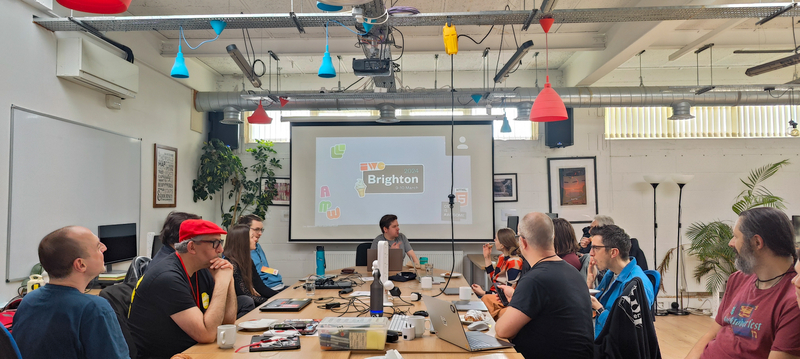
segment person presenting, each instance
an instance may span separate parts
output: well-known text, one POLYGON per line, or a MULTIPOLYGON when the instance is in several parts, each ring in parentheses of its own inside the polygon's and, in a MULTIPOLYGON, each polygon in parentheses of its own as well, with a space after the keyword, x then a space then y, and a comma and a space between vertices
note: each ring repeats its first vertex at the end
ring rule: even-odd
POLYGON ((138 282, 133 294, 129 314, 129 326, 140 357, 168 358, 198 343, 211 343, 216 340, 217 326, 224 324, 233 324, 236 318, 237 308, 237 299, 233 282, 233 267, 229 262, 219 257, 223 250, 223 241, 220 235, 227 233, 212 222, 199 219, 189 219, 180 224, 179 241, 175 247, 176 252, 149 268, 138 282), (204 268, 209 270, 214 280, 213 292, 202 292, 197 282, 191 280, 193 274, 204 268))
POLYGON ((282 280, 282 276, 277 269, 270 267, 264 251, 258 242, 264 230, 263 221, 260 217, 254 214, 244 216, 240 217, 238 224, 244 224, 249 226, 250 230, 250 238, 256 242, 255 249, 251 250, 250 255, 254 265, 259 274, 259 276, 266 286, 275 291, 279 292, 286 288, 282 280))
POLYGON ((714 324, 700 339, 685 358, 796 358, 800 356, 800 311, 796 302, 795 287, 790 279, 797 274, 793 264, 797 259, 795 250, 793 226, 786 214, 776 208, 760 207, 743 211, 736 222, 729 245, 737 253, 735 264, 737 271, 730 275, 714 324))
POLYGON ((593 354, 593 341, 591 315, 591 304, 586 285, 578 271, 556 255, 554 247, 554 229, 552 220, 546 214, 533 212, 526 215, 519 224, 519 248, 525 260, 533 264, 529 272, 525 273, 517 284, 516 289, 506 286, 499 286, 510 302, 507 309, 497 322, 495 328, 497 337, 510 338, 517 351, 527 358, 591 358, 593 354))
POLYGON ((615 302, 622 292, 625 286, 632 278, 637 277, 641 279, 648 302, 647 306, 651 308, 656 297, 650 280, 636 263, 636 259, 629 256, 631 243, 630 238, 623 229, 615 225, 606 225, 600 227, 596 227, 592 230, 590 260, 586 281, 588 288, 594 288, 595 279, 599 270, 608 269, 613 275, 605 274, 597 288, 601 292, 591 297, 592 308, 595 313, 595 323, 594 338, 598 336, 603 328, 615 302))
POLYGON ((234 286, 236 291, 237 297, 246 296, 252 299, 256 307, 266 302, 271 297, 278 293, 267 287, 258 275, 252 260, 250 256, 250 252, 255 249, 258 240, 251 235, 251 230, 249 226, 245 224, 238 224, 231 229, 230 233, 227 235, 224 247, 224 258, 232 263, 233 269, 234 286))
POLYGON ((103 252, 107 249, 90 230, 83 227, 67 226, 50 233, 41 240, 38 249, 40 263, 50 276, 50 283, 27 294, 19 306, 14 317, 13 336, 23 358, 129 358, 129 351, 116 315, 107 300, 99 296, 84 294, 87 285, 105 269, 103 252))
POLYGON ((402 249, 405 254, 411 259, 416 267, 420 266, 419 260, 405 235, 399 232, 398 216, 391 214, 387 214, 380 219, 379 226, 381 228, 382 234, 378 235, 372 242, 371 249, 376 249, 379 241, 384 240, 388 242, 389 248, 402 249))

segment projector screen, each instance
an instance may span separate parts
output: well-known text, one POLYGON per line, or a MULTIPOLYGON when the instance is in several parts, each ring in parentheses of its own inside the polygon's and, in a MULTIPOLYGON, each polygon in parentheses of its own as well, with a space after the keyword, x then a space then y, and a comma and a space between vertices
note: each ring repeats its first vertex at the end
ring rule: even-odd
POLYGON ((381 234, 378 222, 384 214, 397 214, 400 231, 413 241, 445 241, 451 238, 449 198, 452 177, 456 199, 453 207, 455 239, 461 241, 488 241, 494 237, 492 121, 472 121, 456 122, 454 150, 455 156, 451 157, 450 122, 405 121, 397 124, 359 123, 291 123, 291 174, 290 241, 368 241, 381 234), (453 169, 455 176, 451 176, 451 158, 454 158, 453 169))

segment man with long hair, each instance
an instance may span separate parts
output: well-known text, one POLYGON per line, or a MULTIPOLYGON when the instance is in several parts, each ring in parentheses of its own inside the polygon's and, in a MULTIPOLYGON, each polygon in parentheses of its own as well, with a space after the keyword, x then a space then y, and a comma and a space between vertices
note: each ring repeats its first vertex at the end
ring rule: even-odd
POLYGON ((251 240, 255 241, 255 248, 251 251, 250 255, 259 276, 266 286, 275 291, 279 292, 286 288, 282 280, 282 277, 277 268, 270 267, 264 251, 258 242, 264 231, 263 219, 254 214, 250 214, 240 217, 238 224, 244 224, 249 227, 251 240))

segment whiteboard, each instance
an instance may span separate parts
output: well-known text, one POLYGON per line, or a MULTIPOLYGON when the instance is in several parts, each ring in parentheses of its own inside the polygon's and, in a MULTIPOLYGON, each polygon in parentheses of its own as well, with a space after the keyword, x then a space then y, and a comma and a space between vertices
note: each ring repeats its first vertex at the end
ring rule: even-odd
POLYGON ((129 137, 79 123, 58 118, 12 105, 11 115, 10 167, 6 275, 6 282, 27 278, 33 265, 38 263, 38 244, 43 237, 54 230, 69 225, 86 226, 96 234, 98 226, 125 223, 136 223, 139 233, 141 192, 141 139, 129 137))

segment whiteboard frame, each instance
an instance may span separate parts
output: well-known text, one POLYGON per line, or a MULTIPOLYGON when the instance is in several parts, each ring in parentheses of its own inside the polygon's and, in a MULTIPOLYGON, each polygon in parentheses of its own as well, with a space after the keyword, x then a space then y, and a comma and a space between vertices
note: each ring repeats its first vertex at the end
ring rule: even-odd
MULTIPOLYGON (((10 111, 9 153, 9 175, 8 198, 6 258, 5 279, 6 283, 23 280, 27 277, 14 278, 10 278, 11 262, 11 242, 12 220, 12 195, 14 167, 14 126, 15 120, 13 111, 17 110, 59 121, 91 129, 100 131, 130 139, 136 140, 140 142, 138 178, 139 186, 138 205, 139 209, 137 223, 137 231, 141 233, 141 188, 142 154, 141 147, 142 138, 134 137, 101 128, 39 112, 12 104, 10 111)), ((140 245, 138 240, 139 236, 137 232, 137 253, 140 245)))

